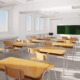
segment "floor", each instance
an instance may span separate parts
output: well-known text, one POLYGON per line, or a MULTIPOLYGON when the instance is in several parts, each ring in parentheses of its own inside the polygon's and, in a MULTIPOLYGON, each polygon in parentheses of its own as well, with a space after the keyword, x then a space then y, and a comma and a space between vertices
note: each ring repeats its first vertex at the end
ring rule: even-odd
MULTIPOLYGON (((66 68, 64 75, 63 72, 63 57, 59 57, 61 56, 57 57, 52 55, 48 55, 47 62, 50 63, 55 64, 56 65, 55 70, 57 75, 57 80, 80 80, 80 63, 79 65, 80 61, 80 54, 75 55, 73 59, 72 54, 75 52, 73 51, 72 53, 72 50, 68 50, 68 54, 67 59, 68 64, 67 69, 66 68)), ((15 57, 19 57, 25 59, 29 59, 29 55, 26 48, 25 50, 24 48, 22 56, 20 53, 14 56, 13 54, 9 55, 11 54, 7 51, 5 54, 4 52, 5 56, 6 57, 12 56, 15 57)), ((53 70, 55 69, 53 68, 50 70, 50 76, 49 80, 56 80, 54 76, 53 70)), ((0 72, 0 80, 6 80, 5 77, 5 73, 1 71, 0 72)), ((0 55, 0 59, 3 59, 2 55, 0 55)), ((15 80, 11 78, 10 78, 9 80, 15 80)), ((43 79, 46 80, 46 77, 43 79)), ((26 78, 25 80, 27 80, 26 78)))

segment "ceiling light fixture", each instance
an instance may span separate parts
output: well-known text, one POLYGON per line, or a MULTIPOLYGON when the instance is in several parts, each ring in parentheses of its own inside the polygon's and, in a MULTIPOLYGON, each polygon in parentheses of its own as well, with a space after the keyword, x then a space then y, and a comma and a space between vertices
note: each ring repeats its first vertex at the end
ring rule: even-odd
POLYGON ((58 7, 54 7, 41 9, 41 11, 62 11, 71 10, 72 8, 72 6, 62 6, 58 7))

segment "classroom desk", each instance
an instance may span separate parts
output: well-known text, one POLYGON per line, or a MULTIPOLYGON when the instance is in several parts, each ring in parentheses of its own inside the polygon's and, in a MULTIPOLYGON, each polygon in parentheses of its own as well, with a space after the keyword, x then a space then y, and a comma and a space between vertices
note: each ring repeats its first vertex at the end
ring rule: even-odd
POLYGON ((14 42, 13 45, 15 47, 26 47, 28 46, 24 43, 20 42, 14 42))
POLYGON ((52 42, 52 45, 55 46, 59 46, 69 48, 73 48, 75 44, 73 43, 62 43, 56 42, 52 42))
POLYGON ((44 47, 37 47, 33 49, 38 49, 42 52, 44 52, 54 55, 59 55, 63 56, 65 54, 66 50, 64 49, 51 48, 49 47, 50 48, 44 47))
POLYGON ((64 76, 65 69, 67 66, 67 58, 66 49, 53 48, 49 47, 50 48, 44 47, 37 47, 33 49, 37 49, 41 52, 53 55, 58 56, 63 56, 64 57, 63 60, 63 74, 64 76))
MULTIPOLYGON (((67 41, 63 39, 58 39, 57 42, 60 42, 65 43, 67 41)), ((76 41, 71 41, 72 43, 76 43, 76 41)))
POLYGON ((52 36, 43 36, 46 38, 52 38, 50 39, 55 38, 57 37, 52 36))
POLYGON ((63 39, 58 39, 57 42, 61 42, 64 43, 66 41, 63 39))
POLYGON ((39 38, 35 38, 38 40, 51 40, 51 38, 47 37, 49 38, 43 37, 39 38))
POLYGON ((31 42, 34 43, 43 43, 43 40, 32 39, 31 42))
POLYGON ((2 60, 0 60, 0 69, 3 70, 4 70, 5 65, 9 66, 14 68, 23 70, 26 77, 30 77, 36 79, 38 79, 39 80, 39 79, 42 75, 44 72, 45 71, 48 69, 52 68, 53 67, 55 66, 52 64, 40 62, 38 62, 30 60, 20 59, 21 58, 8 57, 10 58, 6 58, 2 60))

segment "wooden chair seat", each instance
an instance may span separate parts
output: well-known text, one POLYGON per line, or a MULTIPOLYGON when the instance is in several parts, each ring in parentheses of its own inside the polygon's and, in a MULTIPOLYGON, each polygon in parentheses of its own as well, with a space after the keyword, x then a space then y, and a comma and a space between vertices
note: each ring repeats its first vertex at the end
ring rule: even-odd
POLYGON ((45 61, 47 58, 46 54, 44 54, 38 51, 35 51, 36 56, 30 59, 37 61, 45 61))
POLYGON ((3 53, 5 49, 4 48, 0 48, 0 53, 3 53))

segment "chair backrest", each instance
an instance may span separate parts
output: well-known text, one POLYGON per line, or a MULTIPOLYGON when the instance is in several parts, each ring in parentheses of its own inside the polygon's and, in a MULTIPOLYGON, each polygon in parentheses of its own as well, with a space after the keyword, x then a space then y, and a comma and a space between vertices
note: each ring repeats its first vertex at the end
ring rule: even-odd
MULTIPOLYGON (((9 66, 5 66, 5 71, 6 75, 7 75, 11 77, 16 79, 17 80, 24 80, 24 72, 22 70, 13 68, 9 66)), ((8 77, 6 76, 7 80, 8 80, 8 77)))
POLYGON ((35 51, 36 57, 38 60, 42 60, 43 61, 47 59, 47 58, 46 54, 44 54, 38 51, 35 51))
POLYGON ((28 48, 28 53, 33 54, 35 54, 35 49, 31 48, 28 48))
POLYGON ((76 37, 70 37, 70 40, 74 42, 78 41, 78 38, 76 37))
POLYGON ((70 39, 66 36, 62 36, 62 39, 66 40, 70 39))
POLYGON ((17 42, 22 42, 22 40, 20 39, 16 39, 17 42))
POLYGON ((13 42, 11 41, 6 40, 5 42, 4 40, 4 44, 7 48, 8 45, 8 47, 12 47, 13 46, 13 42))
POLYGON ((34 36, 31 36, 31 38, 36 39, 38 37, 34 36))
POLYGON ((70 40, 65 40, 65 43, 72 43, 72 41, 70 40))
POLYGON ((32 41, 31 39, 26 39, 28 40, 25 40, 27 44, 29 44, 30 45, 32 41))
POLYGON ((51 42, 44 42, 43 44, 47 47, 52 47, 53 46, 51 42))

